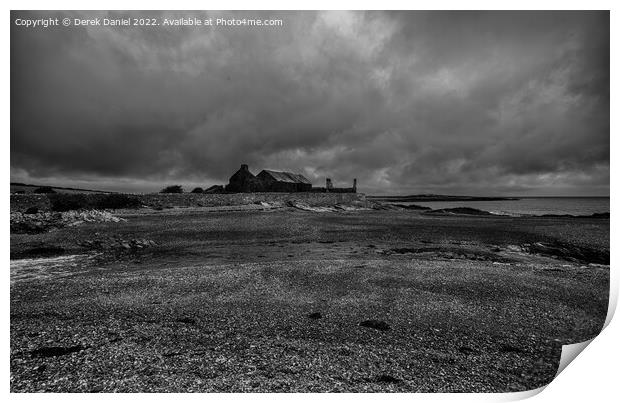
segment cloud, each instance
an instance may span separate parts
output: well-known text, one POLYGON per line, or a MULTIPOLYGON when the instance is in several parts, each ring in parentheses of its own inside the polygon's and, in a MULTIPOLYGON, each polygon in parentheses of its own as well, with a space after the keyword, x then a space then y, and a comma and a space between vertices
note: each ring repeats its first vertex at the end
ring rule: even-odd
MULTIPOLYGON (((11 180, 42 182, 52 181, 118 189, 156 190, 165 182, 200 184, 223 183, 243 161, 255 170, 266 168, 304 172, 317 186, 328 176, 341 185, 357 177, 362 191, 378 193, 438 192, 480 194, 609 194, 609 12, 270 12, 178 12, 152 13, 157 18, 180 16, 282 18, 283 27, 87 27, 26 29, 11 25, 11 180)), ((120 16, 125 12, 55 12, 61 16, 120 16)), ((44 12, 13 12, 11 18, 49 16, 44 12)))

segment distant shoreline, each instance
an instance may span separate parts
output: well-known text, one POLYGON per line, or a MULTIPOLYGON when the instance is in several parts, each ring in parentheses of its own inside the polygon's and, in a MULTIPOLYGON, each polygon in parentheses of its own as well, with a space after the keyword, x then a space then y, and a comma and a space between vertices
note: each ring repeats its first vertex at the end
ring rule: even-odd
POLYGON ((489 197, 467 196, 436 195, 434 194, 426 194, 424 195, 392 196, 367 196, 367 198, 378 201, 393 202, 418 202, 441 201, 445 202, 448 201, 496 201, 515 200, 519 200, 519 198, 511 197, 489 197))

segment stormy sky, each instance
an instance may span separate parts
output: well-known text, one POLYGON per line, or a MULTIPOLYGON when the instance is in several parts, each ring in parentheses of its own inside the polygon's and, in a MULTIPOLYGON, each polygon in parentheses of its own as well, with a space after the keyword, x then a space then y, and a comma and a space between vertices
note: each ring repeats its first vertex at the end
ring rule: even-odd
POLYGON ((243 162, 256 174, 263 168, 304 173, 316 186, 323 186, 325 177, 331 177, 336 185, 349 185, 356 176, 360 191, 372 194, 437 193, 483 195, 609 195, 609 165, 609 13, 598 12, 297 12, 13 12, 11 16, 11 181, 136 192, 155 191, 168 184, 182 184, 186 188, 224 183, 243 162), (283 19, 281 27, 71 27, 25 28, 14 25, 14 19, 50 17, 65 18, 152 16, 159 19, 186 17, 283 19))

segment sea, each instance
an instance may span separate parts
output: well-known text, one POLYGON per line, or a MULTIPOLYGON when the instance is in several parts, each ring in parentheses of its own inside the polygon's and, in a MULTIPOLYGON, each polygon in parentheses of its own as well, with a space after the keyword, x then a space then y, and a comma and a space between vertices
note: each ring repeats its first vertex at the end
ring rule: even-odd
POLYGON ((590 215, 594 213, 606 213, 610 212, 610 197, 524 197, 516 200, 482 201, 451 201, 447 202, 437 201, 402 203, 403 204, 412 204, 429 207, 433 209, 438 209, 460 207, 469 207, 490 212, 496 214, 519 216, 552 214, 557 215, 564 215, 566 214, 578 216, 583 215, 590 215))

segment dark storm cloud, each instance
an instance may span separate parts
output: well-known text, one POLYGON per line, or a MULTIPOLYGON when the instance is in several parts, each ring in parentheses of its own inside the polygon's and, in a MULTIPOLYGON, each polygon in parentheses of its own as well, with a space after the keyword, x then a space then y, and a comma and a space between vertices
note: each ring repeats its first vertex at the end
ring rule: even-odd
MULTIPOLYGON (((317 186, 328 176, 344 183, 357 176, 364 192, 431 192, 488 194, 609 194, 609 13, 603 12, 238 12, 224 16, 284 19, 284 27, 190 27, 160 28, 114 27, 27 29, 11 26, 11 179, 34 182, 53 181, 119 189, 154 190, 165 181, 207 184, 224 181, 244 161, 256 171, 263 168, 303 171, 317 186)), ((165 12, 151 15, 216 17, 222 13, 165 12)), ((11 16, 34 18, 52 13, 17 12, 11 16)), ((85 16, 107 16, 95 12, 78 14, 85 16)))

